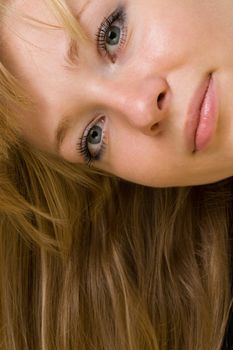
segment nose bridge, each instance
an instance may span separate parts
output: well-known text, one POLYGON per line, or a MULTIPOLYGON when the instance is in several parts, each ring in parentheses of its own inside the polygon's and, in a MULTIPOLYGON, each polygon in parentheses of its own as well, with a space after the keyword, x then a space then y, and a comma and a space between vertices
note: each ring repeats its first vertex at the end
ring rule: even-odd
POLYGON ((104 99, 103 103, 109 111, 115 113, 120 116, 120 115, 130 124, 141 129, 146 132, 151 131, 154 125, 160 122, 164 118, 167 107, 167 103, 168 85, 165 79, 158 77, 149 77, 137 79, 129 79, 122 77, 124 78, 116 82, 112 81, 104 85, 104 92, 100 97, 104 99))

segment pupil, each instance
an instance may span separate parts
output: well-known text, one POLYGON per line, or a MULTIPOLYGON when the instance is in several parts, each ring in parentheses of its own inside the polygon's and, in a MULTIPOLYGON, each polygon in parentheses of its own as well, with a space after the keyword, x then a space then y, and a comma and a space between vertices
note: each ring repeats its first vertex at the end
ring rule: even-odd
POLYGON ((107 39, 107 43, 111 45, 117 45, 119 43, 120 39, 120 28, 115 26, 112 26, 108 33, 107 39))
POLYGON ((89 142, 93 144, 97 144, 101 142, 102 130, 99 126, 94 126, 91 130, 88 136, 88 142, 89 142))

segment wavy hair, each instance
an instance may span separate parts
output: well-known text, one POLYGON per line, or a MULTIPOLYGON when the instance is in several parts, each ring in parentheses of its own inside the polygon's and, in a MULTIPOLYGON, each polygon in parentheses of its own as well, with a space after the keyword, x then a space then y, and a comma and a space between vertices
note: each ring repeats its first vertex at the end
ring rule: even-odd
MULTIPOLYGON (((2 60, 0 67, 0 314, 0 350, 183 350, 221 350, 232 301, 232 238, 229 234, 232 222, 232 178, 213 184, 180 188, 151 188, 130 183, 109 174, 67 162, 30 146, 20 137, 19 112, 30 106, 30 102, 22 88, 2 60)), ((79 26, 63 0, 48 0, 48 4, 55 13, 61 24, 74 40, 81 37, 79 26)))

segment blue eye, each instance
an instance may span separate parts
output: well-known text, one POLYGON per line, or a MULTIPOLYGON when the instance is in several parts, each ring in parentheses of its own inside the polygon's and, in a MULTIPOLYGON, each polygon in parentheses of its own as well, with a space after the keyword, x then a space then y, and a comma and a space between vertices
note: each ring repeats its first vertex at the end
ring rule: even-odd
POLYGON ((101 142, 102 136, 102 129, 98 126, 97 125, 92 128, 91 129, 89 133, 88 132, 87 142, 95 144, 99 144, 97 143, 101 142))
POLYGON ((108 31, 107 34, 106 40, 107 44, 114 46, 118 44, 120 41, 121 36, 121 32, 119 27, 115 26, 112 25, 111 28, 112 29, 108 31))
POLYGON ((83 135, 80 139, 77 145, 77 150, 81 155, 84 159, 85 163, 90 167, 91 167, 93 161, 99 161, 101 160, 104 153, 105 147, 106 145, 104 140, 105 136, 104 131, 104 127, 105 117, 101 117, 95 124, 93 124, 86 129, 83 135))
MULTIPOLYGON (((126 38, 127 33, 126 18, 126 13, 125 8, 121 6, 116 9, 109 17, 105 18, 98 29, 97 36, 97 48, 100 52, 105 54, 109 56, 114 63, 119 50, 124 43, 126 38)), ((84 160, 90 168, 93 161, 99 161, 102 159, 106 144, 104 141, 104 131, 103 126, 105 118, 103 116, 99 121, 86 129, 82 137, 79 141, 77 145, 77 150, 84 160)))
POLYGON ((124 43, 126 38, 127 33, 126 18, 125 8, 121 7, 116 10, 108 17, 104 19, 99 28, 96 36, 97 38, 97 48, 105 54, 109 56, 114 60, 117 53, 120 48, 124 43))

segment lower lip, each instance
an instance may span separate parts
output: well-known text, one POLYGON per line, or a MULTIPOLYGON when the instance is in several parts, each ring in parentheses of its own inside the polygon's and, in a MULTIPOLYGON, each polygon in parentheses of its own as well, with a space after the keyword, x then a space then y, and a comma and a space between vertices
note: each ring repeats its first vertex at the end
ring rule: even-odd
POLYGON ((214 132, 216 128, 217 113, 218 107, 217 100, 216 85, 213 76, 211 77, 207 91, 201 107, 199 123, 198 124, 195 135, 195 151, 201 151, 205 149, 209 144, 213 136, 214 132))

